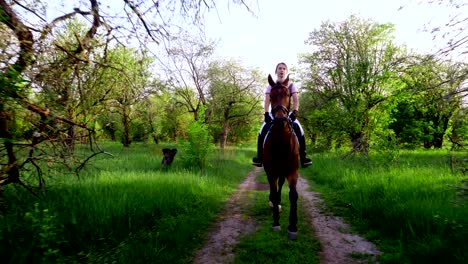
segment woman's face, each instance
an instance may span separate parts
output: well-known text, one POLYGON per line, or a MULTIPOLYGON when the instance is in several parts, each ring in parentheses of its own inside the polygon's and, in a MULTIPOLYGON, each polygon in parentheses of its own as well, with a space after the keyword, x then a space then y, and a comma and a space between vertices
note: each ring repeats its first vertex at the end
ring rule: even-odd
POLYGON ((283 80, 285 78, 288 71, 286 66, 284 64, 280 64, 277 66, 276 73, 277 77, 279 80, 283 80))

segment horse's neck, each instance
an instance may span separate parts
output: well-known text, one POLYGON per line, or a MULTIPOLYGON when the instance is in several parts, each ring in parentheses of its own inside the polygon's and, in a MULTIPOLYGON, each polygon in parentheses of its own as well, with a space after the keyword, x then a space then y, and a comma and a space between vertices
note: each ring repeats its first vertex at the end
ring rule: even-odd
POLYGON ((288 125, 283 126, 281 125, 275 125, 274 123, 270 129, 269 136, 276 142, 289 142, 294 133, 293 128, 288 125))
POLYGON ((273 125, 270 130, 265 141, 265 145, 264 147, 271 156, 273 158, 282 160, 287 159, 293 156, 298 153, 298 142, 293 130, 292 127, 280 125, 273 125))

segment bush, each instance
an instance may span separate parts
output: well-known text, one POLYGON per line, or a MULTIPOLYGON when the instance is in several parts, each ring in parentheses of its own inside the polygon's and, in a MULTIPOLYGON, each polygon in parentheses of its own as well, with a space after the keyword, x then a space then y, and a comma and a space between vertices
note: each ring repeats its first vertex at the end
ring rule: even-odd
POLYGON ((209 133, 208 127, 204 124, 200 122, 194 122, 189 125, 187 141, 182 143, 182 147, 185 153, 182 159, 185 166, 190 167, 194 167, 198 168, 202 170, 206 168, 208 164, 208 158, 214 147, 212 139, 209 133))

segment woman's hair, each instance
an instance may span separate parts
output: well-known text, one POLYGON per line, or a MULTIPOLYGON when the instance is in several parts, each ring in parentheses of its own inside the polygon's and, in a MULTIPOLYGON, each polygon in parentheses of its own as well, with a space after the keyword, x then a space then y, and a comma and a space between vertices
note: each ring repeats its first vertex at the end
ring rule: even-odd
POLYGON ((280 65, 284 65, 288 71, 288 66, 283 62, 281 62, 277 64, 275 69, 275 73, 276 73, 278 68, 280 65))

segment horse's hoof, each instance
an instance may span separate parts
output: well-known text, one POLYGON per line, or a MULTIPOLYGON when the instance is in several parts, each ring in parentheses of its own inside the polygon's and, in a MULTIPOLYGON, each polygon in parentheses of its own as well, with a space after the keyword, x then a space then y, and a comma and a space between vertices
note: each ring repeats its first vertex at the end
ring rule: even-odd
POLYGON ((288 230, 288 232, 287 236, 289 240, 296 240, 297 238, 297 232, 292 232, 288 230))
POLYGON ((275 232, 277 232, 281 230, 281 227, 279 226, 272 226, 272 230, 275 232))

